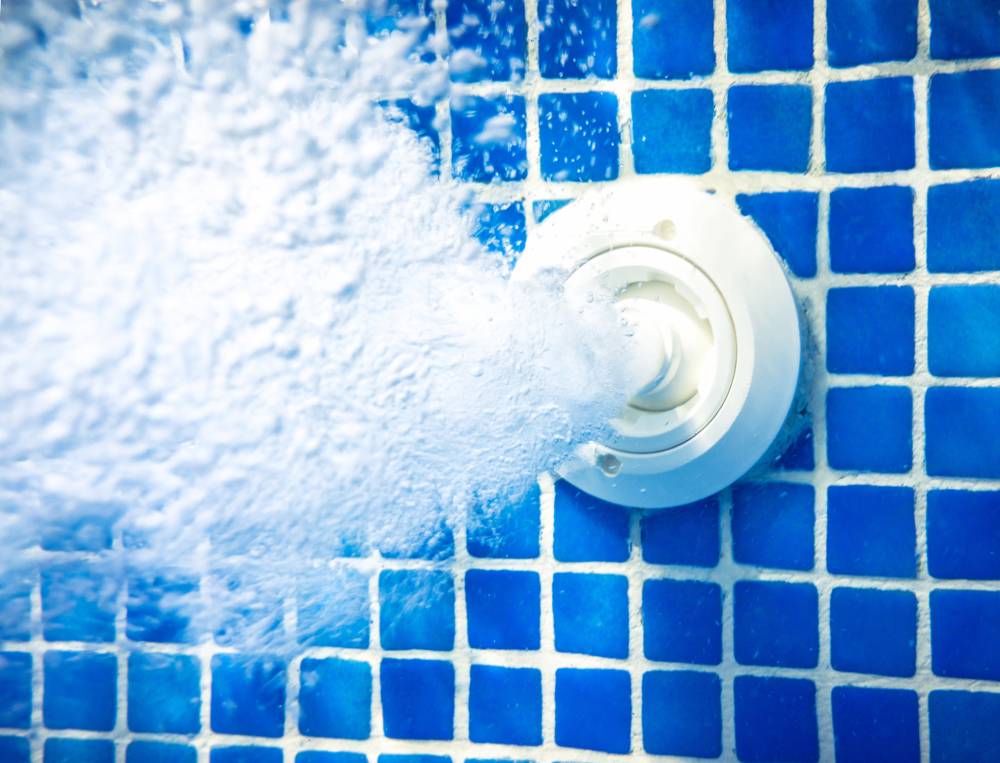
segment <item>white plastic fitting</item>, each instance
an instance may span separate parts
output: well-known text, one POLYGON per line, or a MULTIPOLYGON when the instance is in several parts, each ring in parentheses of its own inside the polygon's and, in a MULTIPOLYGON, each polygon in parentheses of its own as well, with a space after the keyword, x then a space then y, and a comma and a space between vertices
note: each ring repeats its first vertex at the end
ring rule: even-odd
POLYGON ((558 470, 561 477, 585 491, 610 502, 640 508, 660 508, 685 504, 713 494, 740 478, 763 456, 781 430, 795 395, 800 371, 801 346, 798 310, 783 268, 763 234, 729 202, 676 180, 645 178, 617 182, 590 192, 550 216, 534 230, 513 275, 521 280, 556 271, 566 273, 565 292, 570 299, 598 292, 613 300, 634 333, 628 404, 610 424, 613 433, 606 442, 589 442, 558 470))

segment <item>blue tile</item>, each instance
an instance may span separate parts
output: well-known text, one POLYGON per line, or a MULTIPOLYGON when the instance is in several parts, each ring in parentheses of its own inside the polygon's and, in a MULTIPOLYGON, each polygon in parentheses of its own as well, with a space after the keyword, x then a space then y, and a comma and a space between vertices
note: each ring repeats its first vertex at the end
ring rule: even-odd
POLYGON ((642 691, 642 721, 644 750, 650 754, 715 758, 721 756, 721 680, 716 674, 691 671, 650 671, 643 674, 642 691))
POLYGON ((30 763, 31 755, 30 741, 25 737, 5 736, 0 736, 0 759, 8 763, 30 763))
POLYGON ((615 94, 606 92, 541 94, 538 99, 541 174, 544 180, 559 181, 589 181, 610 180, 618 177, 619 159, 618 104, 615 94))
POLYGON ((111 731, 115 726, 116 706, 117 660, 113 654, 50 651, 44 654, 43 718, 46 729, 76 729, 94 731, 111 731))
POLYGON ((466 531, 467 550, 471 556, 484 558, 527 559, 538 558, 540 551, 540 491, 536 482, 522 495, 504 497, 475 503, 469 509, 466 531))
MULTIPOLYGON (((930 84, 929 119, 930 143, 930 165, 932 169, 973 168, 995 167, 1000 165, 1000 137, 994 127, 1000 118, 1000 70, 983 70, 931 76, 930 84)), ((993 14, 1000 17, 1000 10, 993 14)))
POLYGON ((1000 591, 934 590, 930 594, 932 670, 938 676, 989 680, 994 681, 1000 680, 1000 652, 996 647, 996 637, 1000 629, 1000 591))
POLYGON ((542 688, 540 671, 533 668, 513 668, 478 665, 473 665, 471 669, 469 695, 469 737, 472 742, 523 745, 540 745, 542 741, 542 688))
POLYGON ((568 573, 556 573, 553 577, 552 607, 555 636, 555 647, 557 651, 624 659, 628 657, 629 624, 628 611, 628 579, 621 575, 568 573))
POLYGON ((736 197, 737 204, 744 215, 749 215, 765 234, 778 254, 788 265, 794 275, 803 278, 814 277, 817 271, 816 251, 818 216, 818 193, 793 191, 764 193, 751 195, 741 194, 736 197))
POLYGON ((540 200, 532 202, 532 213, 536 222, 540 223, 554 212, 570 203, 572 199, 555 199, 553 200, 540 200))
POLYGON ((212 657, 211 725, 213 732, 277 738, 283 736, 286 695, 286 668, 284 662, 273 657, 230 654, 223 654, 212 657))
POLYGON ((488 97, 461 95, 451 100, 452 168, 454 176, 462 180, 481 183, 522 180, 527 174, 525 99, 521 96, 500 96, 488 97))
POLYGON ((814 565, 814 526, 815 520, 814 489, 811 485, 775 482, 771 483, 746 483, 736 485, 733 490, 732 534, 734 561, 744 564, 795 570, 812 570, 814 565))
POLYGON ((946 579, 1000 580, 1000 491, 930 490, 927 499, 927 548, 928 570, 933 577, 946 579))
POLYGON ((712 0, 632 0, 633 33, 632 38, 633 70, 636 77, 650 79, 688 79, 694 76, 712 74, 716 65, 714 49, 714 12, 712 0))
POLYGON ((814 435, 812 427, 805 427, 772 463, 770 468, 781 471, 812 471, 815 467, 814 442, 814 435))
POLYGON ((1000 377, 1000 335, 994 328, 1000 324, 1000 286, 989 284, 975 285, 937 286, 930 289, 928 312, 928 351, 930 372, 937 376, 1000 377))
POLYGON ((455 599, 454 582, 450 573, 432 570, 383 570, 379 577, 380 623, 380 641, 384 650, 422 649, 447 651, 453 649, 455 634, 455 599))
POLYGON ((860 485, 836 485, 828 487, 827 569, 834 574, 911 578, 916 575, 916 532, 914 516, 914 496, 912 488, 860 485))
POLYGON ((630 727, 632 714, 630 675, 624 670, 561 668, 556 670, 555 707, 555 741, 558 746, 614 753, 628 753, 631 748, 630 727))
POLYGON ((32 707, 32 657, 30 653, 10 652, 0 652, 0 728, 30 728, 32 707))
POLYGON ((643 621, 644 655, 651 660, 711 665, 720 664, 722 657, 722 591, 719 585, 710 582, 670 580, 646 580, 643 587, 642 615, 643 621))
POLYGON ((126 602, 126 634, 129 640, 159 643, 192 643, 196 640, 197 632, 191 621, 190 611, 196 604, 199 592, 198 580, 190 575, 176 573, 163 575, 145 572, 132 574, 128 580, 128 594, 126 602))
POLYGON ((888 375, 911 375, 914 370, 915 326, 915 301, 913 289, 908 286, 879 286, 831 288, 827 293, 826 318, 826 369, 832 373, 888 375))
POLYGON ((367 758, 363 753, 347 752, 305 751, 298 753, 295 759, 295 763, 367 763, 367 758))
POLYGON ((675 90, 655 89, 639 91, 632 94, 632 143, 635 171, 640 174, 657 173, 674 173, 703 174, 711 168, 711 129, 714 110, 713 92, 706 89, 693 89, 675 90))
POLYGON ((960 59, 1000 55, 1000 18, 993 0, 930 0, 931 20, 931 38, 930 45, 931 57, 939 59, 960 59))
POLYGON ((398 739, 427 739, 450 740, 454 736, 453 727, 455 692, 455 669, 451 663, 443 661, 383 659, 381 665, 381 679, 380 684, 384 732, 387 737, 398 739))
POLYGON ((44 763, 113 763, 115 754, 114 742, 106 740, 59 738, 50 738, 44 741, 44 763))
POLYGON ((915 674, 916 648, 917 602, 912 592, 851 588, 836 588, 832 591, 830 608, 831 663, 834 670, 890 676, 909 677, 915 674))
POLYGON ((364 649, 369 646, 370 628, 369 573, 346 567, 325 568, 321 575, 304 577, 299 582, 297 605, 297 633, 299 642, 311 646, 335 647, 364 649))
POLYGON ((196 748, 186 745, 170 743, 147 741, 134 741, 128 744, 126 751, 125 763, 197 763, 197 752, 196 748))
POLYGON ((693 566, 710 568, 717 565, 720 557, 719 504, 716 495, 697 502, 666 510, 656 510, 643 513, 641 520, 641 547, 644 561, 655 564, 693 566))
POLYGON ((540 644, 540 582, 537 573, 528 571, 482 570, 470 570, 466 573, 465 586, 469 644, 472 648, 532 650, 538 649, 540 644))
POLYGON ((0 641, 30 641, 32 620, 30 598, 35 576, 29 569, 18 569, 11 565, 0 580, 0 641))
POLYGON ((892 761, 896 763, 918 763, 920 756, 918 697, 916 692, 901 689, 865 688, 838 685, 832 692, 833 731, 837 763, 867 763, 874 760, 892 761))
POLYGON ((39 521, 39 544, 43 550, 54 551, 86 551, 97 552, 111 549, 115 523, 121 519, 122 507, 113 504, 91 503, 69 503, 52 501, 45 508, 48 514, 46 518, 39 521))
POLYGON ((518 80, 523 77, 527 55, 527 30, 523 0, 503 0, 499 2, 488 2, 484 0, 451 0, 447 3, 446 18, 450 47, 449 60, 452 80, 461 82, 498 81, 518 80))
POLYGON ((989 763, 1000 759, 1000 724, 995 723, 1000 714, 1000 694, 996 693, 943 690, 929 692, 928 703, 930 739, 930 759, 932 763, 989 763))
MULTIPOLYGON (((526 248, 527 232, 523 201, 519 201, 505 204, 483 204, 478 206, 478 212, 475 223, 474 235, 487 250, 504 258, 513 266, 518 256, 526 248)), ((453 555, 453 542, 449 533, 449 541, 448 556, 453 555)))
POLYGON ((262 567, 251 565, 239 568, 225 561, 215 572, 209 586, 218 588, 221 594, 219 604, 208 613, 212 620, 213 638, 217 644, 225 646, 237 646, 250 635, 259 642, 272 638, 283 639, 283 606, 284 594, 262 567))
POLYGON ((912 400, 909 388, 888 386, 829 388, 826 400, 828 462, 832 468, 847 471, 894 473, 908 473, 912 467, 912 400))
POLYGON ((808 170, 812 113, 812 90, 804 85, 737 85, 729 89, 727 116, 729 140, 729 168, 733 170, 763 170, 802 173, 808 170))
POLYGON ((907 61, 915 58, 917 47, 917 0, 829 0, 827 7, 827 38, 829 63, 834 67, 846 67, 890 61, 907 61))
POLYGON ((833 271, 839 273, 903 273, 912 271, 915 266, 913 204, 913 190, 909 187, 884 186, 869 188, 837 188, 830 194, 829 229, 830 263, 833 271))
POLYGON ((66 563, 54 564, 42 570, 41 583, 43 636, 47 641, 79 641, 95 643, 109 643, 115 640, 115 628, 114 621, 119 592, 116 578, 107 566, 99 563, 76 561, 66 563))
POLYGON ((728 62, 730 71, 739 73, 772 70, 785 70, 804 71, 813 67, 813 0, 730 0, 726 4, 728 39, 728 62))
POLYGON ((212 748, 209 759, 210 763, 282 763, 283 757, 282 751, 277 748, 253 746, 228 746, 212 748))
POLYGON ((434 105, 420 105, 409 99, 393 99, 381 102, 384 114, 389 121, 404 125, 413 131, 427 149, 431 163, 431 170, 436 175, 440 170, 440 135, 435 125, 436 121, 436 109, 434 105))
POLYGON ((451 763, 451 758, 446 756, 423 754, 380 754, 378 757, 378 763, 451 763))
POLYGON ((575 488, 563 481, 558 481, 555 488, 554 553, 556 560, 564 562, 602 561, 622 562, 628 560, 630 552, 629 531, 629 512, 622 507, 599 500, 575 488))
POLYGON ((825 128, 826 144, 826 167, 828 171, 850 173, 891 171, 914 168, 915 164, 914 99, 912 78, 895 77, 849 82, 831 82, 826 88, 825 128))
POLYGON ((299 730, 303 735, 347 739, 367 739, 371 732, 371 710, 372 680, 371 667, 365 662, 336 659, 322 659, 304 658, 301 664, 301 675, 299 699, 299 730))
POLYGON ((364 15, 367 30, 369 34, 380 38, 394 32, 401 31, 412 35, 415 39, 415 48, 413 52, 426 62, 433 60, 433 52, 426 49, 426 44, 433 32, 434 22, 431 0, 382 0, 367 6, 364 15))
POLYGON ((538 44, 539 72, 543 78, 571 78, 594 77, 609 79, 615 76, 617 68, 616 50, 617 22, 617 7, 614 0, 538 0, 538 44))
POLYGON ((927 391, 925 401, 926 463, 928 475, 985 478, 1000 478, 1000 440, 994 435, 1000 426, 1000 388, 931 387, 927 391))
MULTIPOLYGON (((407 522, 407 532, 401 533, 397 529, 384 533, 378 540, 378 549, 383 557, 391 559, 419 559, 437 561, 453 558, 455 553, 454 535, 444 512, 430 512, 415 521, 407 522)), ((523 211, 519 202, 517 205, 484 205, 478 220, 479 227, 474 231, 477 238, 491 250, 506 254, 510 245, 507 239, 519 216, 523 222, 523 211)))
POLYGON ((804 679, 746 676, 737 676, 734 681, 736 752, 739 760, 748 763, 770 763, 777 761, 813 762, 819 759, 815 688, 812 682, 804 679))
POLYGON ((734 584, 734 654, 737 662, 746 665, 811 668, 816 667, 818 658, 818 600, 816 588, 812 584, 752 581, 740 581, 734 584))
POLYGON ((201 672, 199 660, 192 655, 145 653, 131 653, 128 662, 128 728, 135 732, 193 734, 200 732, 200 684, 201 672))
POLYGON ((976 180, 962 183, 930 186, 928 193, 927 241, 927 267, 930 272, 975 272, 1000 269, 1000 227, 994 224, 1000 217, 1000 180, 976 180))

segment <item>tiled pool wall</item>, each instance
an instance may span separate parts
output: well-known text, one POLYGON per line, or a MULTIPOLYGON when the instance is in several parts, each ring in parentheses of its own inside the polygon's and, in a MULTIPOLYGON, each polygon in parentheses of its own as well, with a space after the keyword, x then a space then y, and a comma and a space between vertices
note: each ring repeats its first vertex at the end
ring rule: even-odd
MULTIPOLYGON (((451 100, 426 108, 403 104, 402 112, 433 146, 441 172, 478 185, 484 240, 514 258, 544 214, 594 184, 649 173, 681 174, 734 199, 770 237, 806 301, 818 359, 810 397, 811 428, 767 472, 695 505, 658 513, 623 510, 544 479, 529 499, 430 538, 417 559, 386 553, 344 559, 324 582, 345 602, 339 622, 301 634, 309 646, 295 659, 236 652, 221 634, 204 644, 169 601, 200 582, 143 572, 129 574, 127 605, 92 554, 113 542, 102 524, 48 539, 42 571, 5 583, 0 669, 0 761, 62 763, 442 763, 478 760, 591 761, 668 756, 768 761, 999 761, 1000 757, 1000 94, 1000 1, 990 0, 606 0, 451 0, 429 11, 433 27, 458 50, 451 100), (474 139, 498 114, 512 132, 493 145, 474 139)), ((292 630, 308 620, 308 596, 258 612, 292 630)))

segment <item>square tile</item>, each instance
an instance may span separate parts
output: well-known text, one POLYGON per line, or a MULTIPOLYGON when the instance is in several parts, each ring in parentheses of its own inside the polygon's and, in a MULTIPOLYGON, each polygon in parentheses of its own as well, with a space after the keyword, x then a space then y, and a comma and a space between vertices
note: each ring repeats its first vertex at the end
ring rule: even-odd
POLYGON ((196 605, 199 594, 199 583, 197 578, 183 573, 166 573, 162 574, 143 572, 130 575, 128 579, 128 592, 126 602, 126 637, 133 641, 157 643, 195 643, 198 629, 191 623, 190 610, 196 605))
POLYGON ((619 176, 619 148, 618 105, 616 95, 606 92, 541 94, 538 98, 541 172, 543 179, 553 181, 588 181, 611 180, 619 176))
POLYGON ((700 501, 664 511, 655 510, 644 512, 641 516, 641 543, 643 559, 649 563, 667 565, 680 565, 710 568, 717 565, 720 557, 719 503, 716 495, 700 501))
MULTIPOLYGON (((519 254, 524 251, 527 239, 527 230, 523 202, 478 205, 473 235, 488 251, 505 259, 510 266, 514 265, 519 254)), ((445 553, 449 558, 454 553, 452 536, 449 528, 446 545, 443 540, 434 544, 433 558, 445 558, 445 553)))
POLYGON ((128 660, 127 719, 129 730, 135 732, 193 734, 200 732, 200 712, 201 706, 200 687, 201 671, 198 659, 190 655, 135 652, 130 655, 128 660))
POLYGON ((930 52, 934 59, 962 59, 1000 55, 1000 17, 992 0, 930 0, 931 22, 930 52))
POLYGON ((378 763, 451 763, 451 758, 447 756, 424 754, 380 754, 377 759, 378 763))
POLYGON ((629 673, 623 670, 561 668, 556 670, 555 705, 555 739, 557 746, 622 754, 631 752, 631 683, 629 673))
POLYGON ((463 181, 482 183, 523 180, 527 175, 526 126, 525 99, 521 96, 497 96, 489 97, 462 95, 451 98, 452 168, 454 176, 463 181))
POLYGON ((741 193, 735 198, 742 213, 751 217, 768 238, 777 253, 787 263, 793 274, 801 278, 815 277, 817 271, 816 250, 818 223, 818 194, 812 192, 793 191, 789 192, 770 192, 750 195, 741 193))
POLYGON ((8 763, 30 763, 31 759, 31 748, 29 740, 25 737, 13 736, 0 736, 0 759, 8 763))
POLYGON ((813 67, 813 0, 730 0, 726 4, 728 39, 728 64, 730 71, 739 73, 781 70, 805 71, 813 67))
POLYGON ((793 570, 812 570, 814 565, 815 490, 811 485, 777 482, 762 483, 744 483, 734 486, 732 496, 732 558, 738 563, 793 570))
POLYGON ((771 464, 772 469, 780 471, 811 471, 815 469, 814 434, 812 427, 806 426, 798 434, 784 450, 771 464))
POLYGON ((46 501, 44 518, 39 518, 39 544, 44 551, 86 551, 97 552, 110 549, 112 545, 114 524, 121 519, 123 511, 121 506, 97 502, 57 501, 46 501))
POLYGON ((863 576, 913 578, 916 574, 916 536, 913 489, 905 487, 858 485, 831 485, 827 492, 828 513, 827 522, 827 566, 830 573, 863 576))
POLYGON ((533 559, 538 557, 540 552, 540 491, 536 482, 522 495, 500 497, 489 501, 473 504, 469 509, 466 528, 466 540, 468 553, 475 558, 533 559))
POLYGON ((18 728, 27 729, 31 727, 32 700, 32 654, 26 653, 5 651, 0 653, 0 728, 18 728))
POLYGON ((283 661, 272 657, 231 654, 218 654, 213 657, 211 663, 212 686, 211 697, 211 729, 219 733, 278 738, 283 737, 286 697, 286 667, 283 661))
POLYGON ((363 753, 345 752, 304 751, 298 753, 295 758, 295 763, 367 763, 367 758, 363 753))
POLYGON ((141 740, 130 742, 126 748, 125 763, 197 763, 197 751, 194 747, 181 744, 141 740))
POLYGON ((818 598, 816 588, 812 584, 752 581, 739 581, 733 586, 734 608, 734 654, 737 662, 744 665, 759 665, 783 667, 815 668, 818 660, 818 598))
POLYGON ((0 581, 0 641, 30 641, 32 619, 31 612, 31 594, 34 583, 37 577, 33 570, 9 565, 0 581))
POLYGON ((650 671, 643 674, 642 693, 642 729, 644 750, 650 754, 718 758, 722 752, 721 729, 721 680, 716 674, 691 671, 650 671))
POLYGON ((734 170, 762 170, 801 173, 808 171, 812 120, 812 90, 804 85, 736 85, 729 89, 727 112, 729 143, 729 169, 734 170))
POLYGON ((44 763, 113 763, 115 756, 115 747, 112 741, 100 739, 76 739, 64 738, 46 738, 44 745, 44 763))
POLYGON ((488 2, 484 0, 450 0, 446 7, 446 21, 450 46, 449 61, 452 81, 461 82, 500 81, 519 80, 523 77, 527 55, 527 29, 525 15, 524 0, 503 0, 499 2, 488 2))
POLYGON ((628 607, 628 579, 620 575, 569 573, 555 573, 553 577, 552 612, 554 621, 555 647, 556 651, 623 659, 628 657, 629 626, 628 607))
POLYGON ((1000 440, 994 434, 1000 426, 1000 387, 969 388, 965 387, 932 387, 927 390, 925 404, 926 462, 928 475, 985 478, 1000 478, 1000 440))
POLYGON ((846 67, 891 61, 908 61, 915 57, 917 50, 917 0, 827 0, 827 41, 829 62, 832 67, 846 67))
POLYGON ((652 89, 632 93, 632 147, 635 170, 638 174, 661 173, 703 174, 711 168, 711 130, 714 111, 714 100, 712 92, 706 89, 688 89, 678 90, 652 89))
POLYGON ((644 654, 650 660, 711 665, 719 664, 722 659, 722 589, 718 584, 709 582, 653 579, 644 581, 642 606, 644 654))
POLYGON ((451 740, 454 735, 455 670, 453 664, 445 661, 387 659, 382 659, 380 685, 384 732, 387 737, 398 739, 429 740, 451 740))
POLYGON ((277 748, 244 745, 238 746, 215 747, 211 751, 208 763, 282 763, 283 759, 282 750, 277 748))
POLYGON ((370 665, 365 662, 331 658, 327 659, 304 658, 301 663, 301 676, 299 696, 299 730, 303 735, 343 739, 367 739, 371 732, 371 714, 372 674, 370 665))
POLYGON ((554 553, 556 560, 564 562, 603 561, 616 562, 627 561, 631 550, 629 539, 629 512, 620 506, 602 501, 583 492, 563 481, 558 481, 555 486, 554 553))
POLYGON ((980 168, 1000 166, 1000 135, 992 128, 1000 119, 1000 70, 981 70, 946 74, 936 74, 930 78, 929 110, 930 162, 931 169, 980 168))
POLYGON ((833 271, 839 273, 910 273, 915 267, 913 204, 914 193, 910 187, 890 186, 879 186, 870 188, 838 188, 830 193, 829 230, 830 264, 833 271))
POLYGON ((960 183, 930 186, 928 193, 927 236, 927 266, 929 271, 951 273, 1000 270, 1000 227, 993 224, 1000 216, 1000 180, 976 180, 960 183))
POLYGON ((770 763, 777 761, 813 762, 819 760, 819 748, 816 713, 816 691, 813 682, 803 679, 771 677, 737 676, 734 683, 736 753, 740 761, 748 763, 770 763))
POLYGON ((539 746, 542 742, 542 689, 541 672, 533 668, 514 668, 480 665, 472 665, 470 675, 469 702, 469 737, 471 742, 539 746))
POLYGON ((454 648, 455 632, 455 597, 454 582, 450 573, 436 570, 384 570, 379 574, 380 642, 384 650, 401 650, 416 649, 448 651, 454 648))
POLYGON ((614 0, 537 0, 538 34, 538 60, 539 72, 543 78, 569 79, 591 77, 609 79, 615 76, 617 69, 617 7, 614 0))
POLYGON ((535 221, 539 223, 545 220, 548 216, 570 203, 572 199, 547 199, 532 202, 532 213, 535 221))
POLYGON ((834 670, 888 676, 912 677, 916 669, 917 601, 912 592, 840 587, 832 591, 830 609, 831 663, 834 670))
POLYGON ((257 640, 272 638, 280 639, 284 637, 284 625, 283 604, 285 593, 263 567, 255 565, 240 566, 228 560, 223 560, 216 567, 207 583, 209 594, 218 604, 205 610, 206 619, 211 621, 214 642, 221 646, 237 646, 247 633, 252 633, 257 640))
POLYGON ((393 99, 379 102, 383 109, 382 114, 391 122, 404 125, 414 133, 428 152, 432 174, 437 175, 440 171, 440 157, 441 147, 440 135, 436 126, 436 109, 434 105, 421 105, 410 99, 393 99))
POLYGON ((296 629, 298 641, 302 644, 311 646, 367 649, 370 641, 370 612, 369 589, 370 573, 344 566, 326 567, 318 575, 300 575, 298 580, 296 629))
POLYGON ((928 357, 931 374, 944 377, 1000 377, 1000 334, 995 330, 1000 323, 1000 286, 990 284, 935 286, 930 289, 928 308, 928 357))
POLYGON ((826 316, 826 369, 832 373, 904 376, 913 374, 914 368, 915 330, 915 300, 912 286, 874 286, 831 288, 827 293, 826 316))
POLYGON ((633 70, 636 77, 648 79, 684 79, 713 73, 716 65, 714 47, 714 12, 712 0, 632 0, 633 31, 632 36, 633 70))
POLYGON ((934 590, 930 594, 932 668, 935 675, 941 676, 996 681, 1000 680, 1000 652, 996 647, 996 637, 1000 629, 1000 591, 934 590))
POLYGON ((930 760, 934 763, 967 763, 974 760, 983 763, 1000 758, 1000 724, 995 723, 1000 714, 1000 693, 945 690, 938 690, 929 692, 928 701, 930 740, 930 760))
MULTIPOLYGON (((408 533, 389 532, 378 539, 378 550, 383 557, 391 559, 418 559, 432 561, 440 561, 455 557, 454 535, 444 511, 431 511, 417 521, 408 522, 408 533)), ((507 237, 517 220, 520 205, 483 205, 478 218, 478 226, 473 234, 490 250, 506 255, 511 244, 507 237)), ((523 209, 518 216, 523 222, 523 209)), ((359 549, 353 556, 362 556, 359 549)))
POLYGON ((943 579, 1000 580, 1000 491, 939 490, 930 490, 927 497, 927 555, 928 571, 932 576, 943 579))
POLYGON ((469 646, 475 649, 501 649, 534 650, 540 647, 540 583, 538 573, 530 571, 478 570, 473 569, 466 572, 465 587, 469 646))
POLYGON ((912 79, 904 76, 849 82, 831 82, 826 87, 825 119, 826 171, 845 173, 878 172, 908 169, 915 167, 914 96, 912 79))
POLYGON ((93 731, 111 731, 115 724, 117 701, 117 658, 112 654, 85 652, 49 651, 44 654, 43 721, 47 729, 75 729, 93 731))
POLYGON ((828 462, 832 468, 847 471, 893 473, 908 473, 912 467, 912 401, 910 388, 890 386, 872 386, 868 387, 835 387, 828 390, 826 401, 828 462))
POLYGON ((74 561, 60 564, 52 564, 42 569, 41 582, 43 635, 47 641, 78 641, 94 643, 109 643, 115 640, 114 618, 119 596, 117 578, 105 564, 83 561, 74 561))
POLYGON ((901 689, 869 688, 838 686, 832 690, 833 731, 837 763, 866 763, 873 760, 884 760, 896 763, 916 763, 920 762, 919 705, 917 692, 901 689))

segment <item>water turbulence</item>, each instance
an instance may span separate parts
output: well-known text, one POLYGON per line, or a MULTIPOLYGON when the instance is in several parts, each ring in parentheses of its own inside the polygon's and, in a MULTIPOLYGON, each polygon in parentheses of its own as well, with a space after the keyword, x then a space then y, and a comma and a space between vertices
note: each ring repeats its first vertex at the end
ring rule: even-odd
POLYGON ((135 592, 152 586, 194 633, 251 647, 287 648, 280 601, 319 591, 298 616, 328 623, 341 615, 331 559, 373 551, 405 556, 433 540, 427 528, 455 526, 471 505, 512 501, 621 405, 613 364, 596 362, 615 324, 602 315, 583 327, 545 283, 511 284, 504 261, 488 254, 472 239, 467 191, 432 176, 428 147, 385 117, 376 102, 403 94, 428 104, 445 94, 447 71, 433 58, 434 38, 416 21, 372 36, 380 8, 294 1, 279 13, 252 5, 193 0, 139 3, 5 3, 0 30, 0 482, 0 572, 7 581, 52 563, 52 550, 84 550, 95 577, 67 590, 67 609, 82 595, 127 603, 141 617, 135 592))

